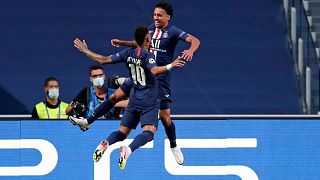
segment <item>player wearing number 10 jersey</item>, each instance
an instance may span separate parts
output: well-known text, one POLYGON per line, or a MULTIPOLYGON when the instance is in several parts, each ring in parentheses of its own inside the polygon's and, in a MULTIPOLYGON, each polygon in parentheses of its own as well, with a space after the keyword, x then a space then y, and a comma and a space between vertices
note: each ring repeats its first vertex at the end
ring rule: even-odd
MULTIPOLYGON (((155 5, 153 17, 154 23, 149 28, 149 32, 152 37, 150 48, 150 52, 154 54, 157 65, 161 66, 170 64, 172 61, 175 48, 179 40, 181 40, 190 43, 190 48, 181 52, 181 57, 188 61, 192 60, 194 52, 198 49, 200 43, 199 39, 193 36, 170 24, 169 23, 173 15, 173 8, 169 3, 161 2, 155 5)), ((178 164, 183 164, 184 160, 183 154, 177 145, 176 140, 176 134, 175 125, 170 116, 171 112, 170 104, 172 103, 171 96, 170 77, 171 73, 167 72, 158 76, 158 89, 160 101, 160 110, 159 115, 169 140, 171 149, 178 164)), ((90 124, 91 124, 97 119, 108 112, 115 104, 130 94, 130 90, 133 82, 129 79, 116 90, 114 94, 113 94, 99 106, 94 111, 91 116, 86 119, 87 123, 83 125, 79 125, 82 130, 88 130, 90 124)), ((112 39, 111 44, 117 47, 122 46, 137 47, 137 43, 134 41, 125 41, 117 39, 112 39)))
MULTIPOLYGON (((173 57, 176 46, 179 41, 184 41, 190 44, 190 47, 181 52, 182 58, 188 61, 191 61, 194 53, 198 48, 200 44, 200 40, 194 36, 191 35, 173 25, 169 23, 173 15, 173 8, 169 3, 165 2, 159 2, 154 9, 153 18, 154 22, 149 28, 149 32, 152 37, 150 52, 154 54, 156 59, 157 65, 161 66, 169 64, 173 61, 173 57)), ((160 110, 159 115, 170 143, 171 149, 178 164, 183 164, 184 160, 183 153, 177 145, 176 140, 176 134, 175 125, 170 116, 171 112, 171 102, 172 104, 171 93, 170 80, 171 72, 167 72, 158 76, 159 93, 160 103, 160 110)), ((112 39, 111 42, 112 45, 117 47, 122 46, 130 46, 135 47, 136 43, 133 41, 125 41, 117 39, 112 39)), ((118 91, 116 91, 118 98, 121 94, 121 89, 127 96, 129 91, 127 89, 128 83, 122 85, 118 91)), ((111 106, 103 106, 108 108, 103 109, 98 113, 98 109, 94 111, 96 114, 102 114, 103 111, 107 112, 111 106)), ((120 98, 116 99, 120 101, 120 98)))
MULTIPOLYGON (((77 39, 74 42, 74 46, 90 58, 103 64, 113 63, 126 63, 131 78, 133 82, 133 87, 128 106, 125 111, 118 131, 115 131, 110 134, 107 139, 101 142, 96 149, 93 155, 93 159, 97 162, 101 159, 102 155, 108 147, 116 142, 126 139, 132 129, 135 129, 140 121, 143 132, 136 136, 131 144, 127 147, 122 146, 120 149, 119 168, 124 169, 127 160, 132 152, 152 140, 158 125, 158 114, 159 108, 157 80, 154 76, 166 72, 175 67, 183 67, 185 63, 183 60, 177 59, 172 63, 165 66, 157 66, 156 62, 154 59, 154 55, 149 52, 148 51, 151 40, 151 36, 147 27, 138 27, 135 32, 135 39, 137 43, 137 48, 128 48, 114 55, 108 56, 103 56, 95 53, 89 50, 86 43, 77 39)), ((87 123, 85 119, 70 118, 74 123, 79 125, 87 123)))

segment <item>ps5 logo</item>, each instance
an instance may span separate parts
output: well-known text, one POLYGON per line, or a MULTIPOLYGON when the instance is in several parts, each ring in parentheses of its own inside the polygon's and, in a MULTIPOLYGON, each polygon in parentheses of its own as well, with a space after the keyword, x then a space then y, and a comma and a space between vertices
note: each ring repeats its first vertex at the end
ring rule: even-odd
MULTIPOLYGON (((170 144, 168 139, 164 139, 164 165, 167 172, 173 175, 179 176, 182 175, 205 175, 220 176, 235 175, 239 177, 243 180, 258 180, 257 174, 250 168, 246 166, 242 165, 213 166, 181 166, 176 163, 170 148, 170 144)), ((257 138, 227 138, 225 139, 176 139, 181 149, 190 148, 257 148, 257 138)), ((119 148, 123 144, 127 145, 131 143, 133 139, 128 139, 122 142, 119 142, 109 147, 102 158, 98 163, 94 163, 94 180, 102 180, 110 179, 110 156, 113 151, 119 148)), ((153 141, 152 141, 141 147, 142 148, 153 148, 153 141)))
POLYGON ((3 149, 34 149, 38 150, 41 154, 42 158, 40 163, 38 165, 32 166, 22 166, 4 167, 0 167, 0 176, 40 176, 48 174, 56 167, 58 160, 58 154, 56 148, 48 141, 41 139, 19 139, 17 140, 0 140, 0 150, 3 149))
MULTIPOLYGON (((4 167, 0 167, 0 176, 40 176, 47 175, 55 169, 58 161, 58 154, 56 148, 48 141, 41 139, 20 139, 18 140, 0 140, 0 149, 37 149, 41 154, 42 158, 40 163, 36 166, 4 167)), ((170 149, 169 140, 165 138, 164 143, 164 166, 167 172, 175 176, 186 175, 205 175, 220 176, 235 175, 244 180, 258 180, 257 174, 249 167, 242 165, 212 166, 181 166, 176 163, 170 149)), ((225 139, 176 139, 181 149, 191 148, 195 149, 200 148, 257 148, 257 138, 227 138, 225 139)), ((134 140, 128 139, 122 142, 119 142, 109 147, 99 162, 94 164, 94 180, 102 180, 110 179, 110 156, 113 151, 119 148, 122 144, 128 145, 134 140)), ((153 141, 152 141, 141 147, 142 148, 154 148, 153 141)))

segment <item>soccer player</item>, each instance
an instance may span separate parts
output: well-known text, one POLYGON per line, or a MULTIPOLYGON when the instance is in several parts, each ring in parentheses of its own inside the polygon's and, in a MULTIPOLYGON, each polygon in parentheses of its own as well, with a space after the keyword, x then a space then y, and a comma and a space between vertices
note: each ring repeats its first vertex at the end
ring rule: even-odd
MULTIPOLYGON (((183 51, 181 53, 182 58, 188 61, 192 60, 194 52, 199 48, 200 42, 197 38, 189 34, 173 25, 169 24, 169 22, 173 15, 173 8, 169 3, 161 2, 155 5, 153 17, 154 22, 149 28, 149 33, 151 34, 152 38, 150 50, 155 56, 157 65, 161 66, 165 65, 170 64, 173 60, 174 51, 179 40, 185 41, 190 43, 190 48, 183 51)), ((158 76, 159 89, 160 105, 160 111, 159 115, 169 140, 170 140, 170 146, 175 158, 177 163, 181 165, 184 161, 183 155, 180 149, 176 143, 176 135, 175 126, 170 116, 171 112, 170 103, 172 102, 171 95, 170 79, 171 73, 167 72, 158 76)), ((132 41, 123 41, 116 39, 111 40, 112 45, 117 47, 122 46, 129 46, 136 47, 136 42, 132 41)), ((122 94, 121 90, 126 89, 122 87, 122 89, 118 91, 118 97, 122 94)))
MULTIPOLYGON (((133 83, 133 90, 129 97, 130 98, 128 106, 125 111, 118 130, 111 133, 108 138, 100 143, 93 154, 93 158, 95 162, 99 161, 107 148, 111 145, 119 141, 123 141, 129 134, 132 129, 135 129, 140 120, 143 132, 136 136, 133 141, 128 147, 122 146, 120 148, 120 152, 119 165, 120 169, 124 169, 127 161, 131 153, 148 142, 153 140, 154 134, 156 131, 158 123, 158 112, 159 108, 158 93, 158 84, 155 75, 169 71, 173 68, 179 67, 183 67, 186 62, 178 58, 170 64, 163 66, 157 66, 154 55, 149 52, 148 51, 151 40, 151 36, 147 27, 138 27, 135 31, 135 39, 137 44, 137 48, 128 48, 114 55, 108 56, 103 56, 95 53, 88 49, 86 42, 76 39, 74 42, 75 47, 90 58, 103 64, 114 63, 126 63, 131 78, 133 83)), ((88 124, 86 119, 71 118, 72 121, 77 124, 86 126, 88 124)))
MULTIPOLYGON (((188 61, 192 60, 194 52, 198 49, 200 42, 197 38, 174 26, 169 24, 169 22, 173 15, 173 8, 169 3, 161 2, 155 6, 153 15, 154 23, 149 28, 149 32, 152 38, 150 50, 155 56, 157 65, 161 66, 169 64, 173 61, 173 56, 175 48, 179 40, 185 41, 190 43, 190 48, 181 52, 181 57, 188 61)), ((176 142, 176 133, 175 126, 170 116, 171 112, 170 103, 172 103, 170 81, 171 73, 168 72, 158 76, 160 104, 160 111, 159 115, 169 140, 171 149, 177 163, 181 165, 184 161, 183 153, 181 151, 176 142)), ((129 78, 121 87, 117 89, 113 95, 94 110, 93 114, 87 119, 88 124, 86 129, 88 129, 89 125, 97 119, 108 112, 116 103, 124 98, 129 96, 132 82, 129 78)), ((114 39, 110 41, 112 45, 117 47, 122 46, 136 47, 137 43, 134 41, 125 41, 114 39)))

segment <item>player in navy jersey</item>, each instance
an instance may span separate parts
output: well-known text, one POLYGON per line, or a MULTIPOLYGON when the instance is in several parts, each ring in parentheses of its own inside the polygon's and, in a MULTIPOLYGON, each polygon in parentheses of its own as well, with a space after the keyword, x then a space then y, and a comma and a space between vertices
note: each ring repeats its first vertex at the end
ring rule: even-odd
MULTIPOLYGON (((173 25, 169 24, 169 22, 173 15, 173 10, 172 6, 168 3, 164 2, 159 2, 155 7, 153 17, 154 22, 149 28, 149 32, 152 37, 150 52, 155 55, 156 61, 159 66, 170 64, 173 60, 174 51, 179 40, 184 41, 190 43, 190 48, 183 51, 181 53, 182 58, 188 61, 192 60, 194 52, 199 48, 200 42, 197 38, 189 34, 173 25)), ((167 135, 170 141, 171 149, 178 164, 183 164, 184 160, 183 154, 179 148, 176 143, 176 135, 175 126, 173 122, 170 117, 171 112, 170 105, 171 101, 172 103, 171 94, 170 79, 171 73, 167 72, 158 76, 159 89, 160 107, 160 112, 159 114, 161 119, 167 135)), ((112 45, 117 47, 122 46, 127 46, 136 47, 136 41, 123 41, 116 39, 111 40, 112 45)), ((118 98, 123 93, 128 95, 128 88, 125 83, 121 88, 118 93, 118 98)))
MULTIPOLYGON (((93 158, 95 162, 99 161, 107 148, 116 142, 126 139, 132 129, 135 129, 140 121, 143 132, 136 136, 133 141, 128 147, 122 146, 120 148, 120 152, 119 165, 120 169, 124 169, 127 160, 131 153, 148 142, 153 140, 154 134, 156 131, 158 123, 158 112, 159 108, 158 93, 158 85, 157 80, 154 76, 168 71, 176 67, 183 67, 186 62, 178 58, 173 62, 164 66, 157 66, 153 53, 148 52, 149 46, 151 41, 151 37, 147 27, 138 27, 135 32, 135 39, 137 43, 137 48, 128 48, 114 55, 108 56, 103 56, 95 53, 88 49, 86 42, 78 39, 74 40, 74 46, 90 58, 102 64, 117 63, 126 63, 132 82, 133 90, 129 97, 130 98, 128 106, 125 110, 124 115, 121 121, 118 131, 112 132, 107 139, 101 142, 96 149, 93 155, 93 158)), ((81 126, 85 126, 89 124, 86 119, 71 118, 72 122, 81 126)))
MULTIPOLYGON (((154 23, 149 28, 149 32, 152 37, 151 43, 150 52, 154 54, 156 59, 157 65, 166 65, 171 63, 176 45, 181 40, 190 43, 190 48, 181 52, 181 57, 188 61, 192 60, 194 52, 198 49, 200 42, 197 38, 174 26, 169 24, 169 22, 173 15, 173 10, 171 5, 164 2, 160 2, 155 6, 153 15, 154 23)), ((175 126, 170 117, 171 112, 170 105, 172 101, 171 96, 170 77, 171 73, 167 72, 158 76, 160 105, 160 112, 159 114, 166 133, 170 141, 170 146, 176 161, 179 164, 183 164, 184 158, 182 153, 176 142, 176 135, 175 126)), ((93 123, 97 119, 108 112, 117 102, 129 96, 132 85, 132 81, 128 79, 110 97, 94 110, 93 114, 87 119, 88 125, 80 127, 81 129, 86 130, 89 128, 89 124, 93 123)), ((122 46, 137 47, 137 43, 134 41, 125 41, 114 39, 110 41, 112 45, 117 47, 122 46)))

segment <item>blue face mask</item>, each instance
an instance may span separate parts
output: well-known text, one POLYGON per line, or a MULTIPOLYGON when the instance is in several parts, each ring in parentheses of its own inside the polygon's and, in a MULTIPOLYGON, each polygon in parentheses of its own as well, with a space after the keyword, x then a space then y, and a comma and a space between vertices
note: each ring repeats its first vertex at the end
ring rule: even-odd
POLYGON ((59 95, 59 89, 57 88, 53 88, 48 90, 48 95, 50 99, 58 99, 59 95))
POLYGON ((94 79, 93 80, 93 85, 100 88, 104 85, 104 78, 102 77, 98 77, 94 79))

